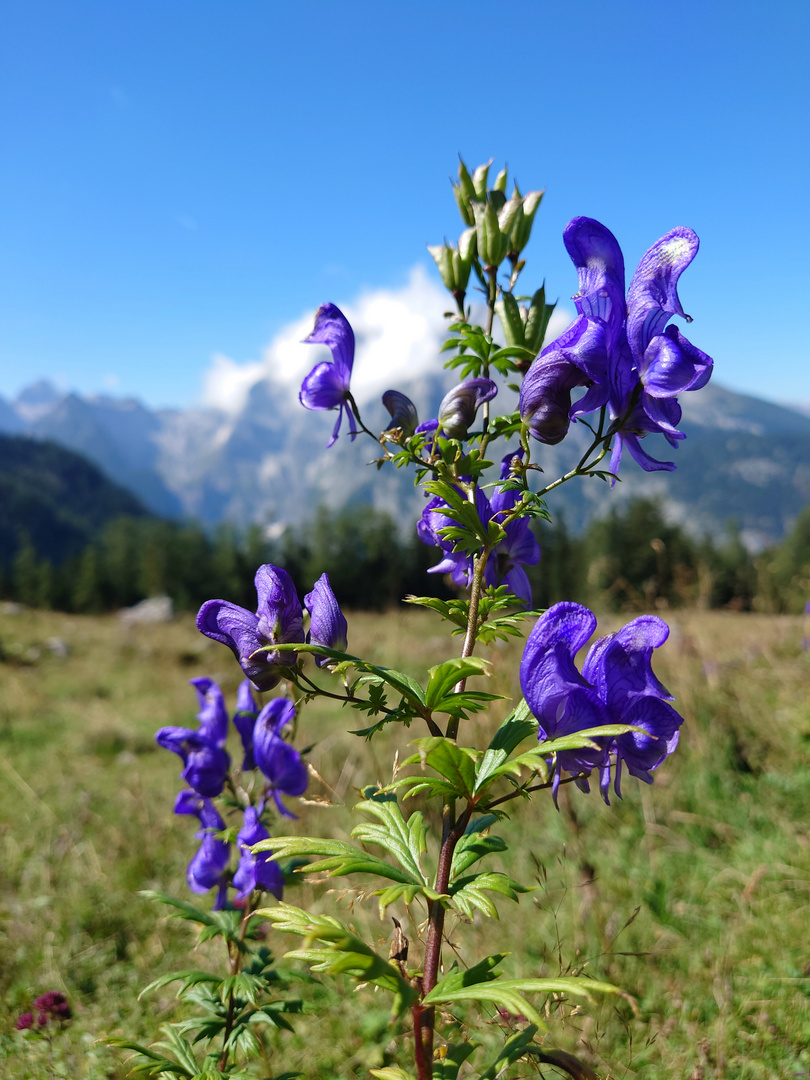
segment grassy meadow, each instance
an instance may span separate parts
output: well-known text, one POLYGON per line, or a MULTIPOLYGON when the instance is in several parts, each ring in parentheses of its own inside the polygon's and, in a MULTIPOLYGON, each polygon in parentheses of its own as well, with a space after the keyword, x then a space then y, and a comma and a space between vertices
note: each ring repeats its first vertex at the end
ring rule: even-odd
MULTIPOLYGON (((504 898, 498 924, 452 922, 446 932, 462 964, 494 952, 509 952, 506 973, 541 976, 580 971, 616 983, 636 997, 640 1014, 612 1000, 581 1008, 549 1001, 553 1040, 614 1080, 810 1078, 810 651, 802 648, 801 618, 679 611, 670 613, 671 639, 657 656, 656 669, 685 718, 680 747, 649 788, 626 777, 623 798, 606 808, 597 795, 562 788, 559 814, 545 791, 495 830, 511 844, 502 868, 533 889, 515 905, 504 898)), ((213 950, 189 958, 193 931, 136 894, 146 887, 188 898, 184 869, 196 849, 194 820, 172 815, 180 760, 153 744, 160 725, 193 723, 197 699, 186 680, 205 673, 220 681, 231 706, 241 674, 227 649, 199 637, 189 616, 167 625, 125 627, 115 618, 23 611, 0 614, 0 1075, 11 1080, 123 1078, 127 1055, 106 1049, 105 1039, 114 1035, 150 1041, 160 1022, 179 1017, 171 987, 137 1001, 138 990, 163 971, 217 963, 213 950), (49 1045, 15 1031, 16 1018, 48 989, 68 995, 75 1018, 49 1045)), ((407 1037, 388 1025, 388 1001, 348 983, 299 984, 307 1006, 291 1034, 272 1035, 266 1075, 295 1069, 313 1080, 355 1080, 383 1063, 392 1041, 407 1037)), ((317 702, 302 712, 295 744, 309 746, 314 776, 293 831, 346 835, 358 786, 389 779, 396 735, 404 757, 406 740, 425 733, 415 727, 364 742, 346 731, 364 724, 363 716, 317 702)), ((426 612, 405 609, 385 616, 358 614, 349 620, 351 651, 416 674, 459 649, 439 619, 426 612)), ((324 910, 337 902, 341 919, 367 925, 387 955, 393 923, 377 919, 376 902, 345 890, 345 880, 289 888, 289 902, 324 910)), ((519 642, 492 649, 496 666, 490 689, 516 695, 519 642)), ((484 1042, 513 1021, 481 1010, 474 1024, 484 1042)), ((424 913, 393 908, 411 941, 424 913)), ((507 707, 476 723, 486 741, 507 707)), ((269 942, 277 955, 297 943, 281 939, 269 942)), ((605 616, 599 632, 617 628, 619 617, 605 616)), ((538 1075, 528 1063, 514 1075, 538 1075)))

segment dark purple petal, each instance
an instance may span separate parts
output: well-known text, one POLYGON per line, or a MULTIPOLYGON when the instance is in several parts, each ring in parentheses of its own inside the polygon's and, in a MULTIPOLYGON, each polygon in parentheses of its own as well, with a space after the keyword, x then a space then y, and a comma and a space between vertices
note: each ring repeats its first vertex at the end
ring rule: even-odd
POLYGON ((655 397, 671 397, 680 392, 699 389, 708 382, 712 371, 713 361, 704 353, 692 345, 675 326, 668 326, 664 333, 653 338, 645 351, 640 369, 641 380, 647 393, 655 397))
POLYGON ((224 822, 211 802, 205 798, 200 809, 201 830, 196 834, 202 838, 201 846, 189 864, 187 874, 189 888, 194 892, 203 893, 219 884, 229 860, 230 846, 225 842, 214 838, 211 831, 222 831, 225 827, 224 822))
POLYGON ((651 783, 649 773, 660 765, 677 747, 679 736, 679 729, 684 721, 671 705, 655 697, 642 697, 634 700, 621 716, 621 722, 636 727, 642 727, 648 734, 633 732, 617 737, 616 742, 617 761, 624 761, 632 775, 651 783))
POLYGON ((200 725, 199 734, 220 748, 224 747, 227 739, 228 729, 228 717, 221 688, 211 679, 206 677, 201 677, 190 680, 190 684, 195 687, 199 699, 200 711, 197 715, 200 725))
POLYGON ((247 771, 256 767, 253 755, 253 731, 258 712, 258 708, 253 698, 250 681, 246 679, 240 683, 237 694, 237 704, 234 716, 234 725, 239 733, 243 748, 244 754, 242 770, 247 771))
POLYGON ((311 372, 304 378, 299 396, 299 400, 305 408, 315 411, 331 409, 342 405, 349 390, 349 384, 343 373, 332 362, 324 361, 315 366, 311 372))
POLYGON ((282 568, 266 564, 259 567, 255 576, 255 583, 258 599, 257 613, 258 619, 258 631, 269 643, 287 643, 303 641, 303 613, 293 581, 287 571, 282 568))
POLYGON ((652 457, 641 447, 638 436, 631 433, 624 433, 622 436, 632 457, 643 470, 648 472, 655 471, 674 471, 676 467, 674 462, 661 461, 652 457))
MULTIPOLYGON (((345 652, 348 646, 347 633, 347 622, 338 604, 330 585, 328 575, 324 573, 315 584, 312 591, 305 596, 304 604, 310 615, 310 627, 307 637, 307 643, 321 645, 339 652, 345 652)), ((326 657, 316 657, 316 663, 319 667, 328 662, 326 657)))
POLYGON ((19 1016, 16 1022, 16 1030, 26 1030, 32 1028, 34 1024, 34 1016, 32 1012, 26 1012, 19 1016))
POLYGON ((416 408, 411 400, 407 396, 396 390, 387 390, 382 397, 382 402, 391 416, 391 423, 388 430, 400 428, 405 435, 413 435, 417 429, 418 417, 416 408))
POLYGON ((199 818, 202 812, 204 804, 204 800, 196 791, 190 790, 184 790, 179 793, 174 804, 174 813, 180 815, 194 815, 199 818))
POLYGON ((330 303, 322 304, 316 313, 314 329, 308 337, 304 339, 305 343, 315 343, 328 345, 332 353, 334 365, 344 379, 347 388, 353 365, 355 346, 354 334, 348 321, 338 307, 330 303))
POLYGON ((562 602, 553 606, 537 621, 526 643, 520 669, 521 688, 527 703, 540 724, 540 738, 554 738, 567 696, 576 688, 591 688, 576 668, 574 661, 575 655, 591 636, 596 626, 595 616, 586 608, 572 602, 562 602))
POLYGON ((532 363, 522 383, 519 399, 519 412, 522 421, 535 439, 548 445, 556 445, 567 435, 570 425, 571 391, 574 387, 585 385, 588 380, 586 374, 563 352, 557 351, 545 352, 532 363))
POLYGON ((275 686, 281 678, 282 670, 295 664, 297 654, 291 651, 277 652, 271 647, 277 643, 303 642, 303 613, 291 579, 284 569, 265 564, 257 571, 255 579, 258 596, 258 607, 256 615, 226 600, 211 600, 202 605, 197 617, 197 627, 204 634, 228 646, 233 651, 243 670, 257 690, 268 690, 275 686))
POLYGON ((233 884, 237 891, 236 895, 238 899, 244 899, 249 893, 258 888, 272 893, 277 899, 281 899, 284 882, 280 867, 268 851, 254 855, 249 851, 250 847, 270 837, 268 830, 261 824, 255 807, 249 806, 244 813, 244 824, 237 837, 237 846, 240 852, 240 861, 233 878, 233 884))
POLYGON ((623 256, 616 237, 603 225, 594 219, 583 217, 576 217, 569 222, 564 231, 563 236, 567 250, 578 271, 579 283, 579 293, 574 298, 578 312, 586 317, 599 319, 605 324, 608 349, 612 349, 625 316, 624 285, 625 281, 623 256))
POLYGON ((640 696, 652 696, 671 699, 673 697, 653 673, 651 663, 653 650, 661 646, 669 637, 669 628, 663 620, 655 616, 645 615, 633 620, 616 633, 598 639, 590 649, 583 665, 582 674, 595 688, 600 697, 614 713, 621 713, 628 700, 640 696))
POLYGON ((661 333, 672 315, 686 317, 677 294, 677 284, 680 276, 698 253, 699 239, 692 229, 678 226, 656 242, 643 256, 629 286, 627 301, 627 336, 635 362, 640 369, 645 351, 652 339, 661 333))
POLYGON ((222 792, 230 765, 230 758, 226 751, 209 744, 207 744, 191 751, 188 755, 181 777, 196 791, 201 795, 208 797, 216 796, 222 792))
POLYGON ((277 698, 267 703, 258 716, 254 730, 254 757, 258 767, 270 782, 273 795, 282 813, 292 816, 280 802, 279 793, 295 796, 301 795, 307 788, 308 776, 306 767, 297 751, 281 737, 280 731, 293 718, 295 711, 293 703, 283 698, 277 698))
POLYGON ((474 421, 479 407, 497 395, 497 385, 489 378, 473 378, 464 381, 456 386, 443 398, 438 410, 438 425, 449 438, 463 439, 474 421))

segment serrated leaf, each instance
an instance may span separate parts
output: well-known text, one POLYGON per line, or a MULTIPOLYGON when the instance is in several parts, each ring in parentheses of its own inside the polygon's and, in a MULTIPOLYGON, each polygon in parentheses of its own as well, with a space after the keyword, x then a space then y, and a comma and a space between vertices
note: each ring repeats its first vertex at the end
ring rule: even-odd
POLYGON ((200 970, 190 970, 165 974, 150 983, 139 992, 138 999, 154 990, 162 988, 179 980, 182 984, 176 996, 180 997, 184 990, 191 986, 204 982, 219 983, 219 976, 200 970))
POLYGON ((476 769, 475 792, 480 792, 494 780, 500 768, 520 743, 533 734, 536 736, 538 725, 526 703, 523 699, 509 716, 505 719, 496 732, 476 769))
POLYGON ((459 877, 472 865, 487 855, 507 850, 507 845, 501 837, 480 835, 482 831, 495 821, 494 815, 487 815, 470 823, 476 826, 474 830, 468 829, 459 841, 454 852, 451 867, 451 881, 459 877))
POLYGON ((366 873, 407 884, 422 884, 421 876, 415 877, 407 871, 391 864, 353 845, 340 841, 321 838, 295 837, 272 837, 252 847, 253 852, 272 851, 282 858, 289 855, 321 855, 326 857, 297 868, 296 873, 307 874, 324 873, 331 877, 349 875, 355 873, 366 873))
POLYGON ((388 907, 399 900, 403 900, 406 905, 412 904, 416 896, 425 891, 417 885, 396 884, 377 891, 371 894, 378 897, 378 907, 380 916, 382 920, 388 907))
POLYGON ((453 793, 468 800, 472 799, 475 780, 475 764, 476 750, 460 747, 451 740, 437 736, 415 740, 414 745, 419 746, 419 753, 405 760, 405 764, 413 764, 422 762, 433 769, 448 782, 452 789, 453 793))
POLYGON ((451 692, 458 682, 474 676, 488 676, 490 665, 487 661, 474 657, 450 659, 429 669, 428 673, 429 678, 425 693, 425 705, 432 711, 447 711, 438 707, 438 703, 443 701, 451 692))
MULTIPOLYGON (((358 811, 375 816, 382 824, 362 823, 353 829, 352 835, 363 841, 380 845, 394 856, 408 875, 407 882, 420 885, 428 883, 420 868, 420 857, 426 850, 426 829, 421 812, 412 813, 406 823, 393 792, 382 792, 374 787, 363 790, 364 800, 354 806, 358 811)), ((406 884, 405 878, 398 879, 406 884)))
POLYGON ((478 909, 487 916, 496 919, 500 918, 494 901, 485 893, 492 892, 500 893, 517 903, 518 893, 530 891, 527 887, 521 885, 503 873, 497 872, 485 872, 459 879, 448 885, 448 892, 452 899, 452 904, 470 919, 473 914, 473 909, 478 909))
POLYGON ((367 945, 346 926, 330 916, 316 916, 283 902, 272 908, 260 909, 258 914, 272 922, 279 930, 295 934, 306 939, 305 948, 288 952, 286 957, 305 960, 314 970, 348 974, 360 982, 371 982, 392 992, 394 996, 393 1013, 400 1016, 416 997, 416 992, 396 968, 367 945), (324 947, 311 947, 316 941, 324 947))

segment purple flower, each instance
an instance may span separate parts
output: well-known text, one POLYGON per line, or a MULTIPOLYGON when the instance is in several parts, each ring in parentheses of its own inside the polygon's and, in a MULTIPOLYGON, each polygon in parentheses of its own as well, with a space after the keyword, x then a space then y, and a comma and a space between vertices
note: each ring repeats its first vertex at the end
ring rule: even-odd
POLYGON ((349 399, 355 343, 352 329, 342 312, 334 304, 328 303, 321 306, 316 313, 314 330, 304 342, 324 344, 331 349, 333 360, 318 363, 304 380, 299 396, 300 403, 307 409, 314 410, 339 409, 338 417, 327 448, 334 444, 337 439, 345 410, 348 415, 351 439, 355 438, 357 431, 354 414, 349 399))
POLYGON ((189 814, 199 817, 201 828, 196 834, 201 840, 201 846, 188 865, 187 878, 189 888, 196 893, 204 893, 219 885, 219 892, 214 908, 220 908, 224 905, 227 889, 225 871, 229 861, 230 847, 226 842, 215 838, 214 833, 225 829, 225 823, 209 798, 201 798, 193 792, 183 791, 177 797, 174 810, 176 814, 189 814))
POLYGON ((252 695, 250 680, 246 679, 240 683, 237 693, 236 711, 233 718, 235 726, 241 738, 244 754, 242 770, 247 771, 255 768, 255 763, 253 755, 253 731, 258 712, 258 708, 252 695))
POLYGON ((256 764, 269 782, 269 787, 280 813, 289 817, 295 817, 282 803, 281 794, 296 796, 303 794, 307 787, 308 779, 307 769, 298 752, 282 738, 281 730, 295 716, 295 708, 292 702, 284 698, 275 698, 266 704, 257 717, 253 734, 253 751, 256 764))
POLYGON ((261 808, 250 806, 244 812, 244 824, 237 836, 237 846, 240 852, 240 861, 233 878, 233 884, 237 891, 236 895, 237 899, 243 899, 257 888, 272 893, 277 899, 281 899, 284 881, 280 867, 270 853, 251 854, 249 848, 270 837, 268 830, 260 823, 261 808))
POLYGON ((19 1016, 16 1022, 16 1030, 24 1030, 31 1029, 34 1024, 34 1016, 32 1012, 26 1012, 19 1016))
MULTIPOLYGON (((626 724, 644 729, 612 738, 596 738, 599 748, 558 752, 553 783, 555 799, 562 769, 574 775, 600 769, 600 787, 607 803, 612 754, 615 759, 614 791, 621 797, 621 774, 624 763, 631 774, 651 784, 653 771, 676 748, 682 719, 666 700, 672 697, 651 671, 651 653, 665 641, 669 632, 665 622, 654 616, 640 616, 617 633, 598 639, 590 648, 580 674, 574 660, 597 626, 595 616, 587 609, 575 603, 565 602, 554 605, 539 619, 527 641, 520 669, 521 685, 525 699, 539 723, 539 737, 542 742, 607 724, 626 724)), ((586 776, 577 782, 588 791, 586 776)))
POLYGON ((189 728, 172 726, 161 728, 154 736, 159 745, 181 756, 184 767, 180 775, 199 795, 210 797, 217 795, 222 791, 230 764, 230 757, 224 749, 228 728, 228 718, 221 690, 213 680, 204 677, 190 680, 198 695, 201 711, 196 715, 201 724, 196 731, 189 728))
MULTIPOLYGON (((330 585, 328 574, 324 572, 315 584, 312 591, 304 597, 304 605, 310 616, 310 628, 307 634, 307 643, 318 645, 340 652, 345 652, 347 648, 347 622, 341 611, 330 585)), ((329 658, 315 656, 316 665, 320 667, 329 662, 329 658)))
POLYGON ((36 1022, 43 1027, 50 1019, 67 1020, 72 1019, 72 1012, 65 995, 56 991, 50 991, 37 997, 34 1001, 34 1007, 40 1011, 36 1022))
POLYGON ((643 255, 625 296, 624 256, 612 232, 592 218, 576 217, 565 227, 564 241, 579 275, 579 293, 574 297, 579 317, 558 339, 547 346, 529 369, 521 390, 519 410, 532 436, 546 443, 558 443, 567 432, 569 420, 607 405, 615 436, 610 471, 618 472, 624 446, 645 471, 674 469, 674 463, 655 460, 641 446, 639 440, 650 433, 663 434, 673 447, 685 435, 676 429, 682 413, 675 396, 685 390, 698 390, 709 381, 713 360, 692 345, 675 326, 666 326, 672 315, 686 317, 677 294, 677 282, 698 251, 699 239, 691 229, 678 226, 659 240, 643 255), (570 392, 576 386, 589 386, 585 394, 571 409, 570 392))
POLYGON ((258 691, 273 689, 280 680, 283 670, 295 664, 297 655, 294 651, 274 651, 273 646, 282 643, 303 642, 303 612, 292 580, 286 570, 266 564, 258 569, 255 579, 259 605, 255 614, 225 600, 210 600, 203 604, 197 616, 197 626, 201 633, 228 646, 234 653, 244 672, 258 691))
POLYGON ((471 378, 460 383, 446 394, 439 406, 438 417, 438 428, 450 438, 462 439, 466 437, 468 429, 474 421, 479 407, 497 395, 497 385, 489 378, 471 378))

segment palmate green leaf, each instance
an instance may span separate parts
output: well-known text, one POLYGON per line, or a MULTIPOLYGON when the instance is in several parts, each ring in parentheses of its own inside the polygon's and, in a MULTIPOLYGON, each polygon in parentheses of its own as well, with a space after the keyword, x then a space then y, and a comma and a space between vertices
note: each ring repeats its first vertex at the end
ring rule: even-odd
POLYGON ((471 919, 476 908, 489 917, 499 919, 497 908, 493 901, 486 893, 491 892, 500 893, 517 903, 519 893, 531 891, 503 873, 497 872, 486 872, 457 879, 448 886, 448 893, 451 897, 453 906, 471 919))
POLYGON ((287 836, 267 838, 251 848, 252 852, 272 851, 280 858, 291 856, 324 856, 317 861, 298 867, 295 873, 308 874, 324 873, 331 877, 360 873, 368 873, 405 884, 423 885, 422 877, 391 864, 353 845, 340 841, 323 838, 287 836))
POLYGON ((392 1011, 395 1015, 401 1015, 418 995, 396 967, 384 959, 357 936, 351 929, 330 916, 316 916, 287 904, 280 903, 272 908, 260 909, 258 914, 272 922, 279 930, 295 934, 306 939, 304 948, 286 953, 287 958, 304 960, 317 971, 348 974, 359 982, 370 982, 392 992, 394 996, 392 1011))
POLYGON ((488 676, 491 665, 485 660, 474 657, 450 659, 429 669, 428 673, 429 678, 425 693, 425 704, 432 711, 447 711, 439 708, 439 704, 448 696, 459 681, 475 676, 488 676))
POLYGON ((435 736, 416 739, 414 743, 419 749, 419 753, 406 759, 404 764, 414 764, 421 763, 427 765, 445 779, 450 786, 450 792, 469 801, 473 796, 475 777, 475 760, 477 753, 473 749, 460 747, 450 739, 435 736))
POLYGON ((497 820, 494 815, 489 814, 473 819, 468 825, 464 835, 460 839, 454 851, 451 867, 451 881, 459 877, 471 866, 486 855, 507 850, 507 845, 501 837, 495 836, 482 835, 483 831, 497 820))
MULTIPOLYGON (((374 1069, 370 1070, 370 1075, 376 1078, 376 1080, 416 1080, 413 1074, 393 1065, 379 1069, 374 1069)), ((436 1077, 435 1066, 434 1068, 434 1080, 436 1077)))
POLYGON ((381 824, 361 823, 353 829, 352 835, 363 841, 381 846, 394 856, 409 876, 409 881, 421 885, 428 882, 421 870, 420 859, 426 848, 427 827, 420 812, 413 812, 406 822, 399 807, 396 795, 390 791, 384 792, 373 786, 363 789, 363 800, 354 808, 377 818, 381 824))

